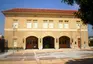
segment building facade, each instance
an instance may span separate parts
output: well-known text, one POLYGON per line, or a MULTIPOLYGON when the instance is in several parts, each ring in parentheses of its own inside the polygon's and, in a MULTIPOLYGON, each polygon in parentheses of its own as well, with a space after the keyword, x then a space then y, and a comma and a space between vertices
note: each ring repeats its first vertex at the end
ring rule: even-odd
POLYGON ((29 9, 19 8, 15 8, 13 9, 2 11, 5 16, 5 26, 4 31, 5 31, 4 35, 6 40, 8 40, 8 48, 15 48, 32 49, 55 49, 72 48, 74 49, 79 48, 87 48, 88 46, 88 34, 87 25, 84 25, 80 19, 75 17, 74 14, 74 12, 78 12, 74 10, 64 10, 48 9, 29 9))

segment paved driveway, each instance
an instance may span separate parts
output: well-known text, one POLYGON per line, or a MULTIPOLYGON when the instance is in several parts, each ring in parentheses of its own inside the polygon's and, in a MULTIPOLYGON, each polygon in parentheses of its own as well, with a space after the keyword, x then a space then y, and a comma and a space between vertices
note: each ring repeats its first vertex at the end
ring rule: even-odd
POLYGON ((0 58, 0 62, 15 62, 13 64, 16 62, 21 62, 19 61, 26 63, 24 62, 28 62, 26 64, 29 62, 33 63, 31 64, 36 64, 34 63, 39 64, 45 64, 46 63, 47 64, 47 62, 51 64, 52 61, 52 64, 53 64, 54 61, 55 63, 58 62, 63 62, 61 64, 69 60, 78 59, 93 58, 93 51, 92 50, 88 51, 84 50, 86 51, 81 50, 83 51, 79 50, 75 50, 65 51, 46 51, 46 50, 42 52, 43 51, 38 50, 40 51, 30 50, 31 51, 26 50, 24 51, 20 51, 7 55, 0 58))

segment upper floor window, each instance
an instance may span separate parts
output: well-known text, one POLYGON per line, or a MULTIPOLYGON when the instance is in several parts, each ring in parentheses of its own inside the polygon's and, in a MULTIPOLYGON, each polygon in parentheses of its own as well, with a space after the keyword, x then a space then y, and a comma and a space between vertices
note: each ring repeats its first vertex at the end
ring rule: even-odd
POLYGON ((76 27, 79 29, 81 25, 80 22, 81 21, 76 21, 76 27))
POLYGON ((68 28, 69 26, 69 25, 65 23, 64 26, 64 28, 68 28))
POLYGON ((80 24, 76 24, 76 26, 79 30, 80 27, 80 24))
POLYGON ((69 28, 69 25, 68 20, 65 20, 64 24, 64 28, 69 28))
POLYGON ((38 28, 38 25, 37 20, 33 20, 33 28, 38 28))
POLYGON ((27 20, 27 28, 32 28, 32 25, 31 20, 27 20))
POLYGON ((18 21, 19 20, 15 19, 13 21, 13 28, 18 28, 18 21))
POLYGON ((63 28, 63 21, 61 20, 59 20, 58 26, 59 28, 63 28))
POLYGON ((48 21, 47 20, 43 20, 43 28, 48 28, 48 21))
POLYGON ((53 20, 49 20, 49 28, 53 28, 54 27, 53 20))

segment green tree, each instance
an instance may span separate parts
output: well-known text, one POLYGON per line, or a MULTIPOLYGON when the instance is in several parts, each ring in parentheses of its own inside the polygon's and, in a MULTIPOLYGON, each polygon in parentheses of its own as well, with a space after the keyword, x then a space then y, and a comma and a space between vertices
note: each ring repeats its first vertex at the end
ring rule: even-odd
POLYGON ((84 22, 83 23, 87 24, 91 24, 93 27, 93 0, 63 0, 61 1, 69 5, 70 5, 74 6, 72 5, 77 4, 79 7, 78 12, 75 13, 75 14, 78 18, 82 18, 80 19, 84 22))

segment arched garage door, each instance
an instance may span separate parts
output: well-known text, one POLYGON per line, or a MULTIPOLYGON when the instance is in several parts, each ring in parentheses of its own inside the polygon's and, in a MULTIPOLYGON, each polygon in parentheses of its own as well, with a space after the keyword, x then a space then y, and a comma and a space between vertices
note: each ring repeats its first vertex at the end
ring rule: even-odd
POLYGON ((66 36, 61 36, 59 39, 59 48, 70 48, 70 38, 66 36))
POLYGON ((54 48, 54 38, 50 36, 47 36, 43 38, 43 48, 49 48, 47 49, 51 48, 54 48))
POLYGON ((30 36, 26 38, 26 49, 38 49, 38 38, 34 36, 30 36))

